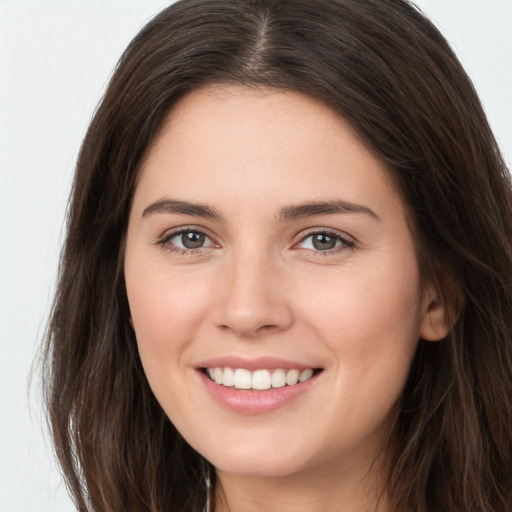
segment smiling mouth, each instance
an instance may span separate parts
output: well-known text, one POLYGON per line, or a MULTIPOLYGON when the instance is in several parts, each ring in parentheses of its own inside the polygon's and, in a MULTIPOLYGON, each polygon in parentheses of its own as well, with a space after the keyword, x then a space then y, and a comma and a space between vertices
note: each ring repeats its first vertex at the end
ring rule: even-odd
POLYGON ((248 390, 263 391, 267 390, 293 386, 308 381, 323 370, 319 368, 309 368, 301 370, 297 369, 258 369, 253 371, 243 368, 217 367, 210 367, 201 369, 209 379, 219 385, 226 387, 242 390, 248 390))

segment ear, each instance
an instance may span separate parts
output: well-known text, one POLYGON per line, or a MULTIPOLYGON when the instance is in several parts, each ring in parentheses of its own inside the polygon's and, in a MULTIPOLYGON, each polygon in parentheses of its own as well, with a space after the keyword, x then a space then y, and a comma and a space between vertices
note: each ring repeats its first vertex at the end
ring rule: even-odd
POLYGON ((131 329, 134 329, 134 325, 132 316, 130 314, 129 319, 130 326, 133 328, 131 329))
POLYGON ((460 293, 454 290, 444 294, 440 292, 439 287, 429 283, 425 287, 423 299, 423 306, 422 317, 420 326, 419 337, 427 341, 438 341, 446 337, 457 320, 460 313, 461 307, 460 293))

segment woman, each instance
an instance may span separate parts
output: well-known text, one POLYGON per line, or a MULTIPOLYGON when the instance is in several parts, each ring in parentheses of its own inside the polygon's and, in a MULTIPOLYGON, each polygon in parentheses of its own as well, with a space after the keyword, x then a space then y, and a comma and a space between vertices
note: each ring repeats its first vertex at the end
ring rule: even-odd
POLYGON ((504 511, 512 506, 512 331, 512 193, 509 176, 470 81, 439 32, 409 3, 402 0, 187 1, 176 2, 150 22, 126 49, 85 138, 77 166, 58 292, 48 336, 46 363, 47 403, 57 452, 79 510, 115 511, 342 510, 387 511, 504 511))

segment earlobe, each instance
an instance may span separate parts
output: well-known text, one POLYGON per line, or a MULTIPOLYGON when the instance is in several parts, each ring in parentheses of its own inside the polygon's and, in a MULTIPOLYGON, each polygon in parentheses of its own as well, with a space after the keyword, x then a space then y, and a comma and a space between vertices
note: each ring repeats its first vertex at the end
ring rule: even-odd
POLYGON ((438 288, 430 284, 427 287, 424 298, 424 310, 420 326, 419 337, 427 341, 438 341, 446 337, 457 320, 460 313, 460 302, 457 293, 453 293, 448 296, 444 296, 439 292, 438 288))

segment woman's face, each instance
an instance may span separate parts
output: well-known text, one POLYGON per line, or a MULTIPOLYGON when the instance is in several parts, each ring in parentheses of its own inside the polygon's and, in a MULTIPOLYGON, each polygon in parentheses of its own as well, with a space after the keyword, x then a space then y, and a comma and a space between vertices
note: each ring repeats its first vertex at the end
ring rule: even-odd
POLYGON ((403 204, 383 165, 361 143, 347 124, 321 103, 293 92, 212 86, 189 94, 172 110, 144 160, 130 215, 125 258, 126 283, 133 327, 149 384, 163 409, 188 442, 222 472, 258 476, 284 476, 322 467, 343 467, 348 470, 373 460, 388 437, 418 338, 435 339, 444 335, 440 322, 442 308, 431 287, 422 288, 415 251, 403 204))

